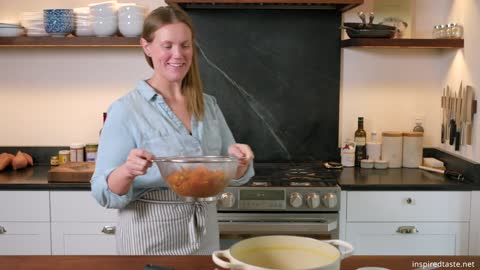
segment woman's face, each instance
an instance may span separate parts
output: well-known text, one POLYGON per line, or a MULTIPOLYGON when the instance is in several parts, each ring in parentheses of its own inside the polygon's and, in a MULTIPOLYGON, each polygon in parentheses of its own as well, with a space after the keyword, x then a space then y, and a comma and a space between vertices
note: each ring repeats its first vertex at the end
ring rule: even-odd
POLYGON ((154 67, 155 73, 170 82, 181 82, 189 70, 192 62, 193 51, 192 44, 192 33, 189 27, 184 23, 178 22, 180 23, 167 24, 158 29, 154 34, 154 40, 150 43, 146 43, 142 42, 145 53, 151 57, 154 67))

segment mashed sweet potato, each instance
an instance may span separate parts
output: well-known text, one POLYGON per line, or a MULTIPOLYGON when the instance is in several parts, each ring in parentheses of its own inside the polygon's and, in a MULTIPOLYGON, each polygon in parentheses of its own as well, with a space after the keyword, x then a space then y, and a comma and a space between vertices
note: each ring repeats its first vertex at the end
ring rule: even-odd
POLYGON ((208 197, 215 196, 224 189, 226 183, 225 172, 220 170, 210 170, 202 165, 193 169, 183 169, 169 175, 166 180, 172 189, 178 194, 185 197, 208 197))

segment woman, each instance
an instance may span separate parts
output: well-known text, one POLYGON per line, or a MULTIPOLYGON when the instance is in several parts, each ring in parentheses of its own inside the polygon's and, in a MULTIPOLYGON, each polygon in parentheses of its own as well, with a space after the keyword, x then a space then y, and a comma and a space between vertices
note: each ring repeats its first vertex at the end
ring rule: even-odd
POLYGON ((248 145, 236 143, 214 98, 203 93, 198 69, 192 24, 185 12, 169 7, 160 7, 150 13, 145 20, 141 43, 147 62, 154 70, 152 77, 145 81, 140 81, 135 89, 113 103, 109 109, 108 118, 102 130, 95 172, 91 180, 93 197, 104 207, 119 209, 119 221, 117 227, 117 253, 124 255, 166 255, 209 254, 219 248, 219 235, 215 202, 185 202, 170 190, 160 175, 158 168, 150 162, 156 156, 230 155, 241 158, 238 165, 234 183, 242 184, 248 181, 253 175, 252 161, 253 153, 248 145))

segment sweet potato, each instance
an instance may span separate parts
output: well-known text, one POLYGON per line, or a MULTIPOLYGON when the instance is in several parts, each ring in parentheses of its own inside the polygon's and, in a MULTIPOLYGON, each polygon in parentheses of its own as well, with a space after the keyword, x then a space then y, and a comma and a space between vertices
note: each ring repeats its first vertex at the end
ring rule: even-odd
POLYGON ((33 158, 28 154, 24 152, 21 153, 25 156, 25 157, 27 160, 29 165, 32 166, 33 166, 33 158))
POLYGON ((28 161, 21 151, 18 151, 16 156, 13 158, 12 162, 12 166, 14 170, 21 169, 27 167, 28 163, 28 161))
POLYGON ((3 153, 1 154, 0 155, 0 171, 4 170, 6 168, 10 165, 11 165, 12 161, 14 157, 14 155, 7 153, 3 153))

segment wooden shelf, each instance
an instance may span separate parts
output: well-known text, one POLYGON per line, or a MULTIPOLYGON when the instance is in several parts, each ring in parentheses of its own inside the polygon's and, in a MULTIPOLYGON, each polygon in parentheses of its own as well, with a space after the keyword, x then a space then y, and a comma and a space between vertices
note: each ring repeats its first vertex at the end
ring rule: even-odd
POLYGON ((356 38, 354 39, 347 39, 341 41, 341 48, 354 47, 374 47, 397 48, 444 48, 442 49, 451 48, 464 48, 464 39, 393 39, 361 38, 356 38))
POLYGON ((195 8, 222 8, 229 9, 227 8, 258 9, 335 9, 344 12, 357 6, 363 4, 364 0, 166 0, 166 3, 173 6, 179 6, 184 9, 195 8))
POLYGON ((33 37, 22 36, 18 37, 0 37, 0 47, 139 47, 140 42, 138 37, 70 37, 72 36, 64 37, 33 37))

